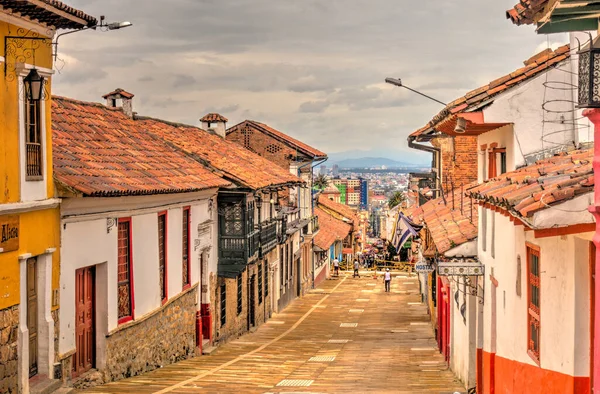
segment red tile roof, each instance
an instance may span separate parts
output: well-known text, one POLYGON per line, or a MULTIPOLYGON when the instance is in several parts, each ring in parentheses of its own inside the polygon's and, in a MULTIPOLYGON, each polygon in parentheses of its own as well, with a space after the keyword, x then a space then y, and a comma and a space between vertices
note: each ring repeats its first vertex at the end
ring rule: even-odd
POLYGON ((209 113, 200 119, 201 122, 228 122, 227 118, 217 113, 209 113))
POLYGON ((267 125, 256 121, 247 120, 228 129, 227 134, 231 133, 241 127, 248 126, 258 129, 280 140, 295 149, 313 158, 322 158, 327 157, 327 154, 302 142, 267 125))
POLYGON ((335 218, 318 207, 314 209, 315 214, 319 219, 319 231, 314 239, 314 244, 324 250, 328 250, 333 243, 338 240, 343 240, 351 231, 351 226, 335 218))
POLYGON ((134 94, 128 92, 120 88, 118 88, 113 91, 109 93, 102 96, 102 97, 106 99, 107 97, 115 95, 119 95, 125 98, 130 99, 134 97, 134 94))
MULTIPOLYGON (((556 49, 555 51, 547 50, 540 52, 524 62, 524 66, 483 86, 469 92, 465 95, 451 102, 441 111, 425 126, 413 132, 410 136, 417 137, 431 128, 436 127, 455 118, 458 113, 467 112, 473 110, 483 103, 529 80, 555 66, 570 57, 569 45, 565 45, 556 49)), ((501 127, 503 123, 496 126, 501 127)))
POLYGON ((75 29, 89 26, 93 26, 97 24, 96 18, 57 0, 39 0, 35 1, 27 0, 0 0, 0 8, 11 13, 17 13, 33 21, 37 21, 59 29, 75 29))
POLYGON ((585 193, 592 192, 594 187, 594 181, 592 164, 593 156, 593 149, 588 149, 559 154, 547 159, 541 160, 532 165, 507 173, 483 183, 469 190, 468 195, 481 201, 506 210, 516 216, 524 218, 530 217, 535 213, 555 204, 561 203, 585 193))
POLYGON ((471 185, 462 189, 456 189, 452 192, 446 194, 445 199, 441 197, 431 200, 419 207, 415 207, 407 211, 408 216, 417 223, 425 223, 439 253, 444 253, 453 248, 476 238, 478 231, 477 227, 478 219, 478 211, 471 198, 467 197, 464 193, 471 185))
POLYGON ((348 219, 353 221, 356 229, 358 221, 357 213, 353 209, 346 205, 339 203, 335 202, 332 200, 321 194, 318 198, 318 204, 323 206, 326 209, 335 212, 344 217, 348 219))
POLYGON ((259 189, 271 186, 281 186, 287 184, 302 184, 302 180, 258 155, 232 142, 194 126, 173 123, 151 118, 138 117, 138 122, 150 132, 176 146, 200 161, 221 172, 223 176, 233 181, 241 186, 253 189, 259 189))
POLYGON ((136 122, 128 117, 120 110, 112 109, 100 104, 84 102, 55 96, 52 102, 53 164, 55 181, 66 190, 87 196, 115 196, 171 193, 195 191, 209 188, 226 186, 230 184, 201 164, 148 133, 136 122))
POLYGON ((520 0, 513 8, 506 11, 506 15, 507 19, 511 19, 512 22, 517 25, 530 24, 534 24, 536 17, 541 16, 541 14, 550 2, 549 0, 520 0))

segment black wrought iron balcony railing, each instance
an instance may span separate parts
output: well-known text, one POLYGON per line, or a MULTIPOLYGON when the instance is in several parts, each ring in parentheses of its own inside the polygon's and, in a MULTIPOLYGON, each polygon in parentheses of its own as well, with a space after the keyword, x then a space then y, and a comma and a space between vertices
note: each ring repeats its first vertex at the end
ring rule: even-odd
POLYGON ((247 262, 253 259, 257 255, 259 248, 259 238, 260 234, 259 230, 255 230, 245 236, 235 236, 219 235, 219 247, 220 257, 226 260, 243 260, 247 262))
POLYGON ((261 256, 265 256, 269 252, 275 248, 278 242, 277 221, 271 221, 273 222, 264 223, 262 224, 261 233, 261 256))

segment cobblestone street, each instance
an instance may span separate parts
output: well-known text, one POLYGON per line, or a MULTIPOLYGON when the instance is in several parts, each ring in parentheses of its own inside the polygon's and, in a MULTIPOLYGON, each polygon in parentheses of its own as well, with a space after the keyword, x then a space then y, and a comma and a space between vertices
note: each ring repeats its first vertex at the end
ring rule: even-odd
POLYGON ((309 392, 446 393, 464 391, 448 370, 438 352, 426 311, 417 292, 418 283, 415 277, 397 276, 392 282, 391 293, 384 293, 382 283, 364 275, 359 280, 342 275, 339 280, 328 280, 318 289, 295 301, 282 313, 274 315, 270 321, 255 332, 221 346, 213 355, 194 358, 139 376, 91 389, 85 392, 106 393, 156 393, 227 392, 250 393, 309 392))

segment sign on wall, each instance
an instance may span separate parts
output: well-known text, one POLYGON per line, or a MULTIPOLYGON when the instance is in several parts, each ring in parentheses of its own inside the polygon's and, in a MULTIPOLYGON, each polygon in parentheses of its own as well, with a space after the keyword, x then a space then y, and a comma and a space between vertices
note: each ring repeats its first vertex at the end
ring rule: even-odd
POLYGON ((9 216, 0 216, 0 252, 5 252, 14 251, 19 249, 19 215, 11 215, 9 216))
POLYGON ((482 264, 478 261, 474 259, 469 259, 465 260, 459 259, 455 259, 451 261, 437 261, 438 275, 443 276, 483 276, 484 272, 484 268, 482 264))
POLYGON ((415 265, 415 270, 419 273, 429 273, 434 271, 435 269, 435 265, 431 262, 429 262, 424 260, 422 261, 421 261, 415 265))

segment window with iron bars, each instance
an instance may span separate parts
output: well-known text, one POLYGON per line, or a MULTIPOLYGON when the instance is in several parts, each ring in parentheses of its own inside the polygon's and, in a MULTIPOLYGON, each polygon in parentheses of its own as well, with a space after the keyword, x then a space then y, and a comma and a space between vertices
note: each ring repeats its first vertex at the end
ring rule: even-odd
POLYGON ((237 315, 240 315, 242 311, 243 303, 242 296, 243 298, 243 296, 242 275, 240 274, 237 278, 237 315))
POLYGON ((540 364, 540 275, 540 248, 534 245, 528 244, 527 249, 528 279, 528 355, 537 363, 540 364))
POLYGON ((259 263, 258 266, 258 304, 261 304, 263 299, 263 292, 262 294, 263 288, 263 274, 262 263, 259 263))

